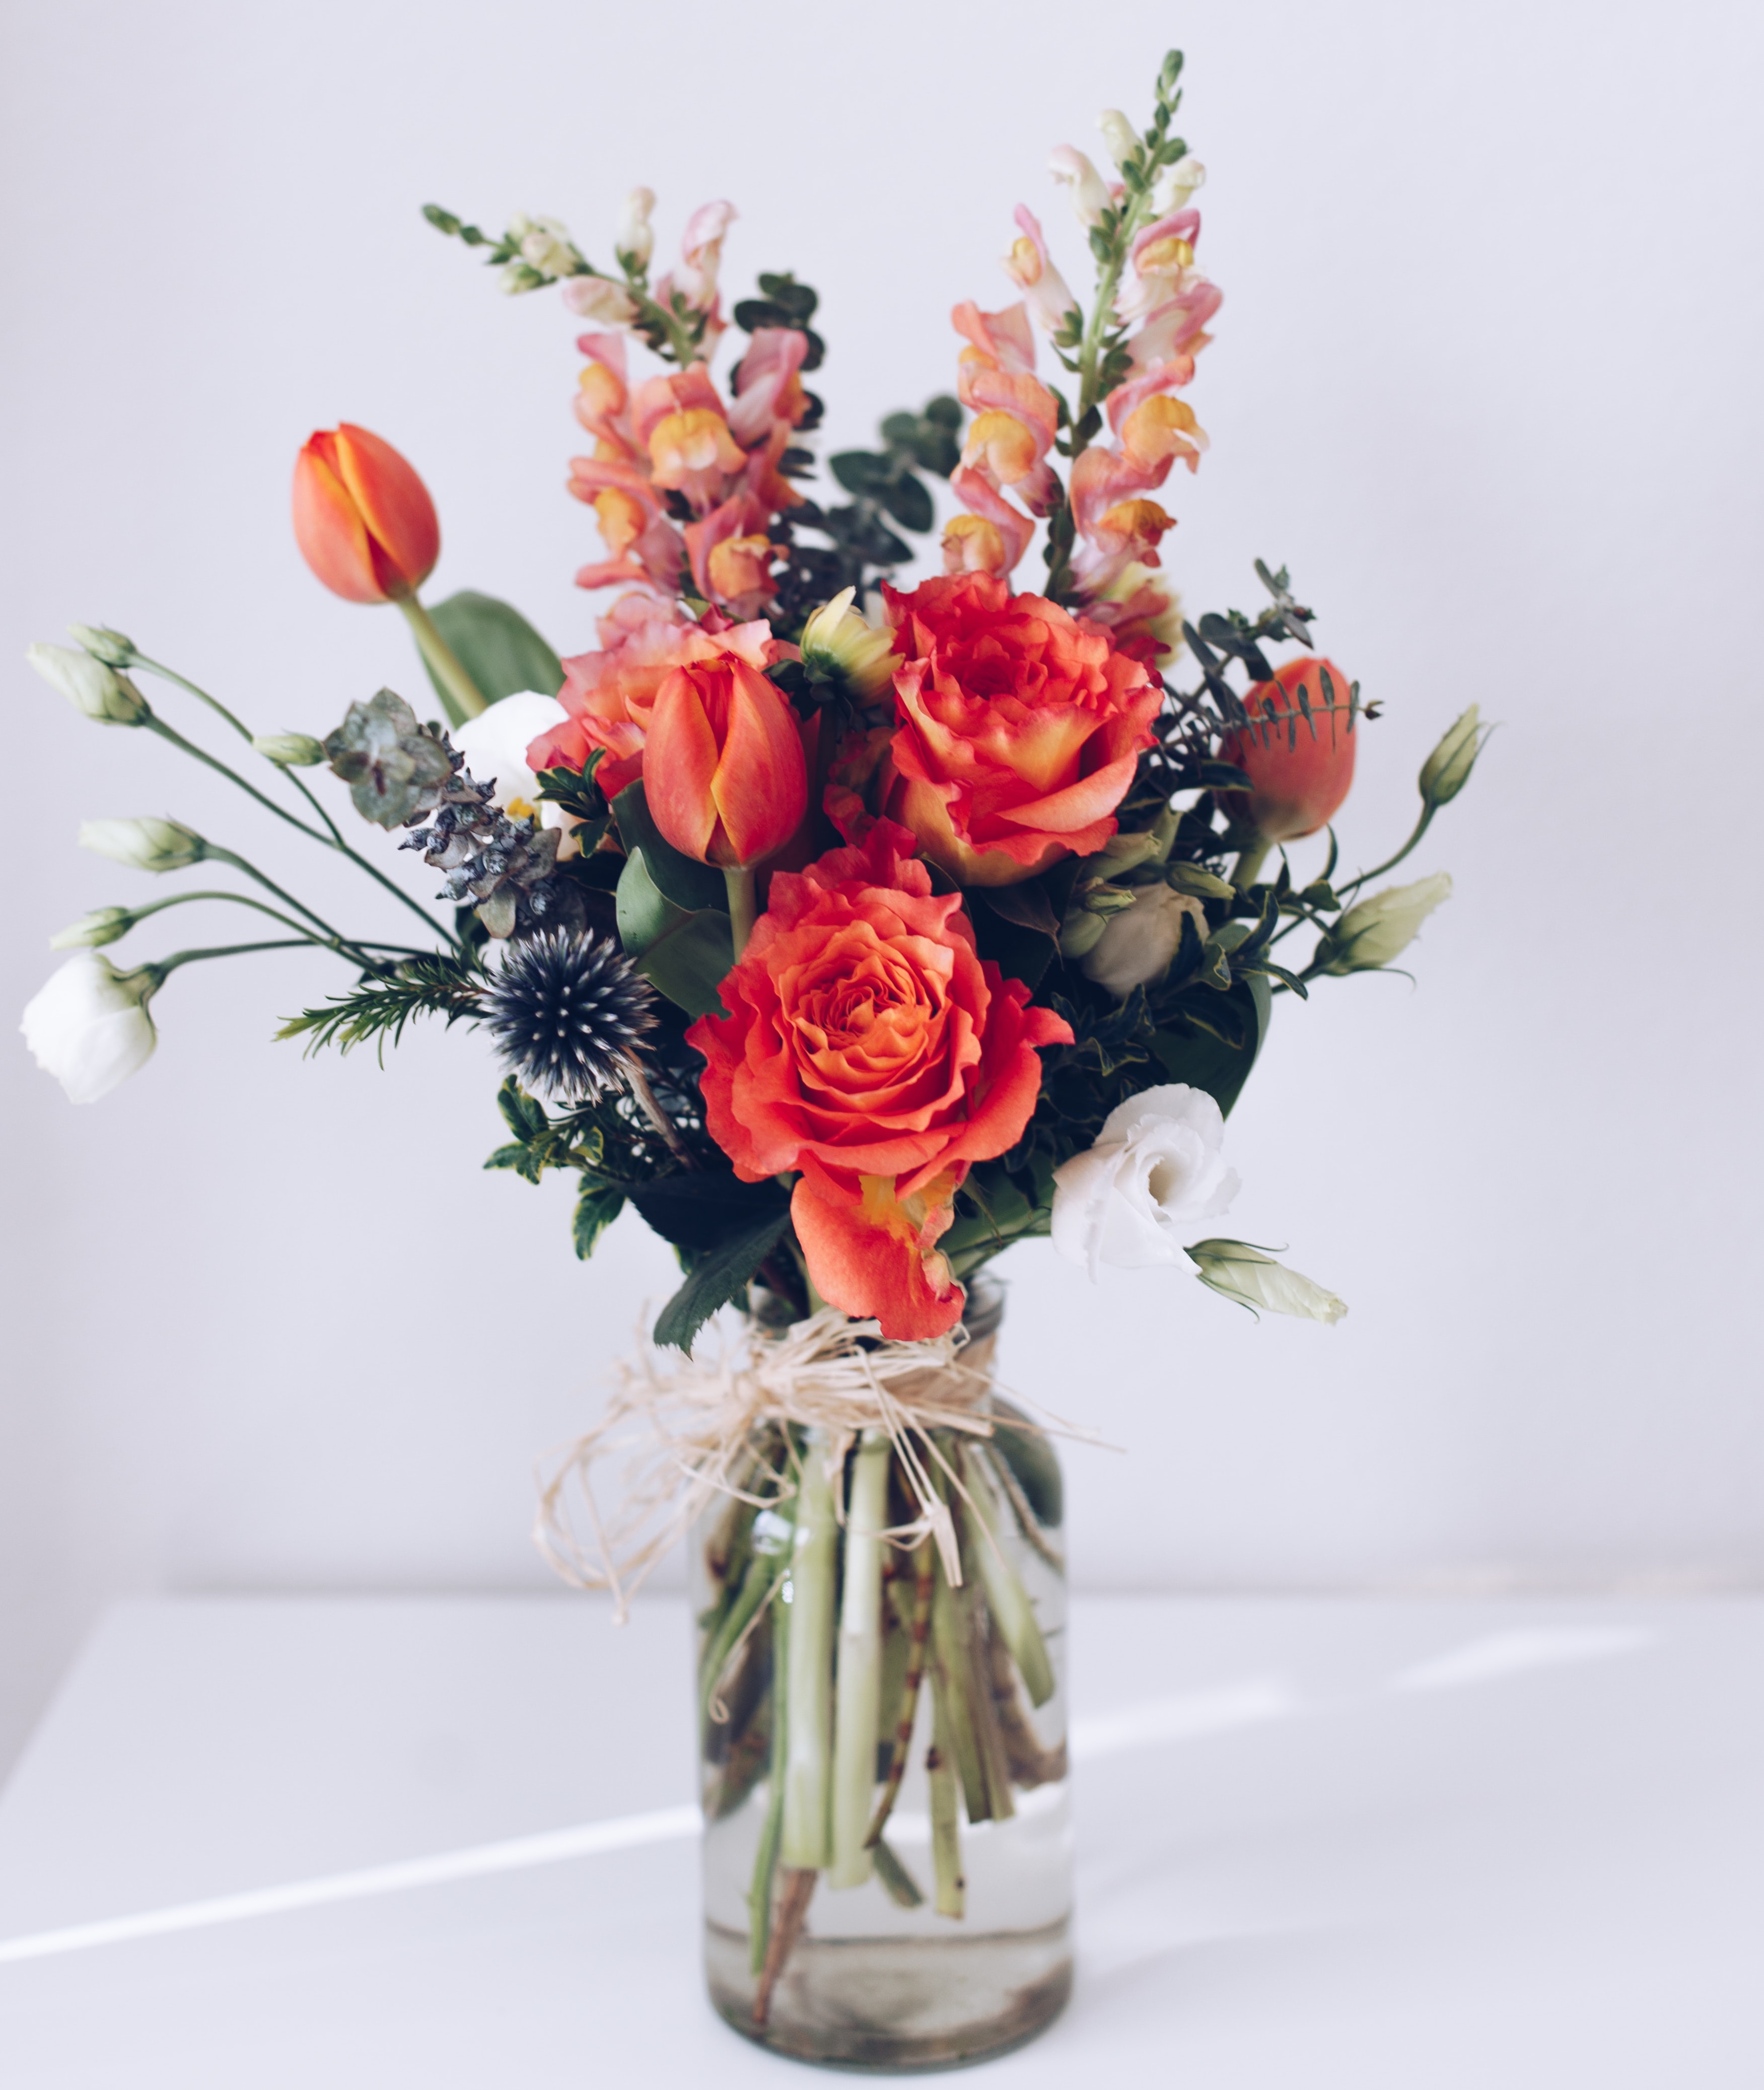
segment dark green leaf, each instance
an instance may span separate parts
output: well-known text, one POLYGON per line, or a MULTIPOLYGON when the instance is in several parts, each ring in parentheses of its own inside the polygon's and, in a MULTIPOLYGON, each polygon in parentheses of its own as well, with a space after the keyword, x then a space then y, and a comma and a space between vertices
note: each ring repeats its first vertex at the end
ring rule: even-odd
POLYGON ((708 1251, 738 1234, 787 1211, 789 1195, 773 1178, 751 1185, 731 1174, 682 1173, 646 1183, 626 1185, 624 1190, 651 1228, 669 1243, 695 1251, 708 1251))
POLYGON ((1186 1083, 1209 1092, 1228 1116, 1250 1073, 1267 1032, 1271 1000, 1267 980, 1258 974, 1235 979, 1228 993, 1212 1006, 1234 1019, 1230 1026, 1238 1039, 1234 1044, 1211 1026, 1159 1030, 1151 1045, 1170 1081, 1186 1083))
POLYGON ((697 1333, 714 1313, 739 1295, 790 1225, 787 1206, 759 1219, 703 1256, 664 1309, 654 1327, 655 1343, 689 1352, 697 1333))
POLYGON ((892 461, 884 455, 858 450, 836 453, 827 460, 837 483, 852 493, 880 495, 890 486, 894 468, 892 461))
POLYGON ((585 1179, 579 1194, 574 1217, 573 1237, 578 1258, 587 1259, 592 1254, 600 1236, 617 1216, 625 1200, 622 1192, 585 1179))
POLYGON ((1063 1480, 1058 1459, 1048 1439, 1019 1408, 995 1393, 992 1403, 994 1414, 1008 1426, 996 1429, 989 1444, 1018 1484, 1039 1523, 1045 1528, 1058 1527, 1063 1519, 1063 1480))
POLYGON ((930 493, 921 481, 910 475, 904 475, 883 488, 880 497, 883 506, 903 527, 919 533, 929 532, 935 525, 935 513, 930 493))
MULTIPOLYGON (((526 690, 554 696, 563 684, 564 671, 557 655, 520 613, 506 602, 473 591, 461 591, 430 609, 432 621, 488 703, 526 690)), ((445 703, 445 694, 431 672, 430 678, 445 703)))
POLYGON ((616 900, 618 932, 622 944, 653 985, 695 1018, 719 1006, 718 988, 734 962, 729 917, 715 910, 688 910, 678 907, 660 892, 648 872, 643 849, 632 851, 620 879, 616 900))

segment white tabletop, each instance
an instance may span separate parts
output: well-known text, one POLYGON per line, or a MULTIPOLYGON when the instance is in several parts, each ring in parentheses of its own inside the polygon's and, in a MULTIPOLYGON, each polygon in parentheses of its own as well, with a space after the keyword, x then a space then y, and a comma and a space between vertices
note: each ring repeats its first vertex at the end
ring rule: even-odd
MULTIPOLYGON (((1764 1604, 1091 1598, 1074 1606, 1080 1977, 1071 2010, 1043 2040, 984 2071, 1001 2086, 1179 2084, 1195 2090, 1727 2090, 1764 2084, 1764 1604)), ((722 2028, 700 1995, 683 1607, 656 1599, 619 1632, 593 1601, 533 1600, 199 1600, 135 1605, 114 1615, 83 1658, 0 1802, 0 2084, 28 2090, 499 2090, 523 2083, 729 2087, 806 2079, 722 2028)))

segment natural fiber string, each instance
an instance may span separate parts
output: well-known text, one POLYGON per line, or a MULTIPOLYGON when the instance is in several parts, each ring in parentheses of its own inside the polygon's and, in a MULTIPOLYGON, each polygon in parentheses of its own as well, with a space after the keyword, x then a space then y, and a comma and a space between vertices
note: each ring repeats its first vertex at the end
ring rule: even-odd
POLYGON ((647 1574, 714 1497, 722 1495, 766 1507, 791 1497, 796 1483, 781 1473, 771 1494, 754 1494, 735 1477, 752 1433, 768 1424, 798 1426, 822 1432, 828 1466, 837 1468, 855 1438, 867 1428, 886 1432, 919 1514, 881 1535, 902 1547, 932 1537, 953 1585, 962 1575, 951 1512, 933 1482, 930 1464, 944 1465, 931 1441, 933 1430, 953 1430, 989 1438, 995 1426, 980 1405, 990 1387, 991 1335, 970 1344, 963 1327, 926 1342, 885 1341, 876 1321, 854 1321, 829 1307, 774 1335, 751 1326, 712 1359, 669 1359, 646 1342, 635 1364, 621 1361, 618 1385, 600 1423, 545 1462, 534 1542, 561 1576, 578 1587, 609 1590, 620 1622, 647 1574), (623 1451, 620 1506, 610 1524, 602 1516, 593 1481, 596 1465, 623 1451), (585 1546, 570 1512, 579 1494, 592 1539, 585 1546))

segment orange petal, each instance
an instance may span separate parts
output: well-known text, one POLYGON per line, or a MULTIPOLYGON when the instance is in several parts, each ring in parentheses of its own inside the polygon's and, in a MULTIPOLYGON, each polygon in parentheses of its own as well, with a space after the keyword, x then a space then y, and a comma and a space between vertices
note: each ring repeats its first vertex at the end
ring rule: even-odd
POLYGON ((855 1191, 812 1164, 794 1188, 791 1209, 793 1223, 815 1287, 827 1302, 857 1318, 875 1318, 888 1340, 918 1341, 946 1333, 961 1318, 966 1296, 934 1245, 952 1216, 946 1200, 919 1225, 893 1194, 894 1178, 862 1177, 855 1191))
POLYGON ((802 822, 807 806, 807 778, 802 738, 789 702, 777 686, 743 662, 732 658, 727 664, 732 683, 726 742, 711 790, 737 864, 750 866, 783 847, 802 822))
POLYGON ((329 434, 315 434, 297 457, 293 488, 293 522, 298 545, 310 569, 325 587, 347 600, 379 604, 390 599, 376 577, 371 541, 359 514, 332 464, 335 445, 329 434))
POLYGON ((386 596, 394 599, 415 593, 432 571, 440 554, 440 526, 433 503, 419 475, 396 449, 365 428, 340 423, 335 439, 336 469, 368 531, 373 548, 375 572, 386 596))
POLYGON ((689 675, 676 668, 663 680, 656 698, 644 750, 644 789, 648 809, 664 838, 683 854, 708 862, 717 820, 717 808, 712 796, 719 762, 716 737, 689 675))

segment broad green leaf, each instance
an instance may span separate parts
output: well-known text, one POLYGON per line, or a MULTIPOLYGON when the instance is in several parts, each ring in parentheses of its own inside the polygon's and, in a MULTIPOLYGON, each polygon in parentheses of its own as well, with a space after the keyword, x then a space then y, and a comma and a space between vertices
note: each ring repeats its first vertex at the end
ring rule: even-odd
POLYGON ((703 1257, 660 1314, 654 1329, 655 1343, 689 1352, 698 1331, 718 1309, 734 1300, 750 1281, 789 1226, 789 1211, 787 1205, 729 1238, 703 1257))
POLYGON ((1235 1046, 1209 1027, 1186 1030, 1159 1030, 1151 1039, 1151 1047, 1171 1082, 1185 1082, 1212 1094, 1224 1114, 1228 1115, 1249 1076, 1266 1034, 1271 1007, 1271 989, 1265 976, 1255 974, 1237 977, 1216 1007, 1227 1007, 1240 1020, 1236 1026, 1246 1042, 1235 1046))
POLYGON ((1028 1417, 1010 1402, 995 1394, 991 1403, 995 1416, 1005 1421, 1007 1426, 996 1428, 989 1446, 1016 1481, 1039 1523, 1048 1529, 1059 1525, 1063 1518, 1063 1479, 1057 1457, 1046 1437, 1029 1421, 1028 1417))
POLYGON ((574 1217, 573 1233, 575 1251, 579 1259, 587 1259, 592 1254, 600 1236, 617 1216, 625 1200, 622 1192, 585 1179, 580 1191, 574 1217))
POLYGON ((648 1183, 627 1185, 626 1193, 652 1230, 672 1244, 695 1252, 712 1249, 733 1236, 788 1210, 789 1195, 774 1179, 751 1185, 729 1173, 682 1172, 648 1183))
MULTIPOLYGON (((488 703, 508 695, 527 690, 554 696, 564 683, 564 670, 557 653, 518 610, 500 600, 470 590, 459 591, 430 609, 432 620, 488 703)), ((445 704, 446 696, 431 672, 430 677, 445 704)))
POLYGON ((656 987, 695 1018, 719 1006, 718 988, 734 962, 731 927, 728 914, 711 910, 691 910, 680 908, 660 891, 649 874, 643 849, 636 848, 628 858, 616 893, 616 921, 622 944, 656 987))

